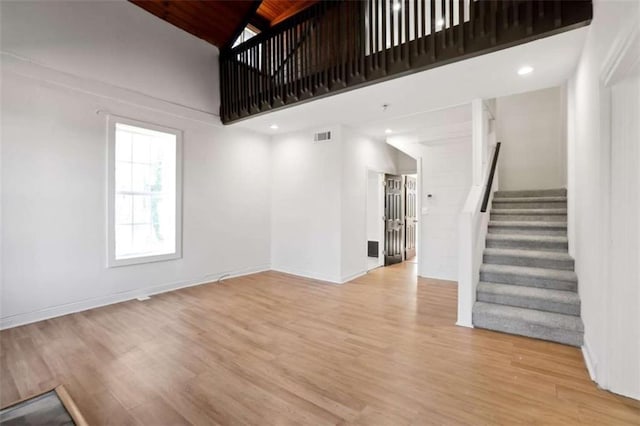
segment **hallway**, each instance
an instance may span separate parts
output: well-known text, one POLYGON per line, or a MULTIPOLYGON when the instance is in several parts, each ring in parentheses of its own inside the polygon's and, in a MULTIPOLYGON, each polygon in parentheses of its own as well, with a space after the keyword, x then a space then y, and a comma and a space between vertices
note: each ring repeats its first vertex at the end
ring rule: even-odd
POLYGON ((131 301, 7 330, 1 332, 1 404, 45 390, 58 383, 64 383, 90 424, 290 424, 448 424, 512 424, 516 423, 593 424, 639 424, 640 403, 599 390, 590 380, 578 348, 493 332, 456 326, 456 286, 451 282, 416 278, 416 263, 406 262, 374 271, 345 285, 331 285, 272 271, 157 295, 145 302, 131 301))

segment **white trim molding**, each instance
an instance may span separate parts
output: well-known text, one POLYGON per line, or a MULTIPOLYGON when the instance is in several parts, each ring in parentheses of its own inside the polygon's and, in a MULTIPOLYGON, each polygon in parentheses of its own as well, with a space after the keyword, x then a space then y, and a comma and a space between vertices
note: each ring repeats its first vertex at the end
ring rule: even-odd
POLYGON ((581 348, 584 360, 591 380, 596 381, 597 373, 597 362, 585 336, 583 344, 581 348))
POLYGON ((180 118, 219 128, 223 127, 219 115, 213 112, 202 110, 161 98, 154 97, 148 94, 96 80, 89 79, 78 75, 58 70, 23 57, 10 52, 0 51, 0 62, 3 74, 8 73, 45 83, 59 88, 95 97, 133 106, 147 110, 180 118))
POLYGON ((119 293, 97 297, 67 304, 48 307, 40 310, 18 314, 0 318, 0 330, 11 328, 57 317, 136 299, 140 297, 146 297, 189 287, 207 284, 214 284, 223 278, 226 280, 254 274, 270 270, 269 265, 256 265, 256 266, 233 271, 222 272, 218 272, 207 274, 201 278, 167 283, 119 293))
POLYGON ((107 267, 116 267, 163 261, 174 260, 182 258, 182 206, 183 202, 182 195, 182 161, 183 131, 181 130, 124 117, 108 114, 107 119, 107 182, 107 234, 106 238, 107 244, 107 267), (175 137, 175 243, 172 252, 164 254, 154 254, 137 256, 121 259, 116 259, 115 222, 115 207, 116 185, 115 179, 116 159, 115 147, 116 143, 116 128, 117 124, 122 124, 164 133, 175 137))
POLYGON ((334 284, 338 285, 343 284, 340 278, 332 277, 319 273, 308 271, 296 270, 298 269, 272 267, 271 269, 272 271, 314 280, 323 282, 329 284, 334 284))

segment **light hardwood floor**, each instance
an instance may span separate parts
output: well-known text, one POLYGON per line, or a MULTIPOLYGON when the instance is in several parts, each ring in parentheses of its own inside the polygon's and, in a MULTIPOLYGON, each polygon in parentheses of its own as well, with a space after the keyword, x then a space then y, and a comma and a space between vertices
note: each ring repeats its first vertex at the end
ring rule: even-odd
POLYGON ((3 331, 0 335, 1 355, 1 405, 63 383, 90 424, 129 425, 219 424, 400 425, 457 424, 640 424, 640 403, 600 390, 590 381, 579 350, 575 348, 483 330, 456 327, 456 286, 449 282, 415 278, 415 262, 377 269, 341 287, 274 272, 268 272, 159 295, 146 302, 132 301, 3 331))

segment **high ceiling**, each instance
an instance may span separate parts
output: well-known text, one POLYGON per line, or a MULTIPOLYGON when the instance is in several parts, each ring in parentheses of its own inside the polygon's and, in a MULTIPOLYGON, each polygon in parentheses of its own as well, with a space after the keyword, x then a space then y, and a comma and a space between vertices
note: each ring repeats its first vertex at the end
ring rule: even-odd
POLYGON ((257 13, 260 17, 268 21, 272 27, 277 24, 305 9, 309 6, 317 2, 319 0, 263 0, 258 8, 257 13))
POLYGON ((245 26, 249 24, 260 31, 264 31, 294 15, 318 1, 318 0, 175 0, 129 0, 133 3, 160 18, 220 48, 226 47, 232 44, 245 26))

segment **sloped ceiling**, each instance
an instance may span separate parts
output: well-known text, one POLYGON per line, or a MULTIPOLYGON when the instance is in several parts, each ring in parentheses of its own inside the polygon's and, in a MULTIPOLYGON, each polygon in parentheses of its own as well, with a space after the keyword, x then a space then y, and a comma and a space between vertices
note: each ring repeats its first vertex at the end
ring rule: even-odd
POLYGON ((293 16, 319 0, 171 0, 129 0, 134 4, 173 25, 220 48, 230 45, 246 25, 250 24, 258 30, 263 31, 293 16))

